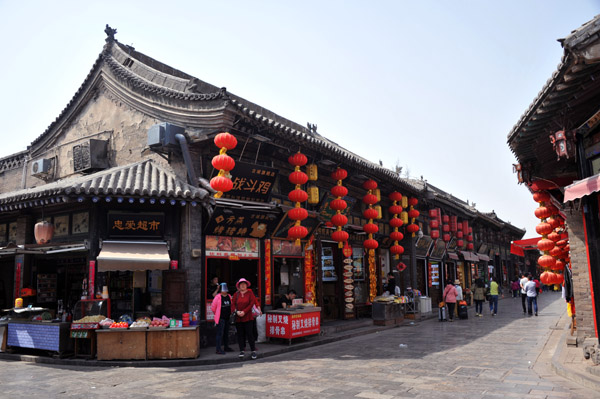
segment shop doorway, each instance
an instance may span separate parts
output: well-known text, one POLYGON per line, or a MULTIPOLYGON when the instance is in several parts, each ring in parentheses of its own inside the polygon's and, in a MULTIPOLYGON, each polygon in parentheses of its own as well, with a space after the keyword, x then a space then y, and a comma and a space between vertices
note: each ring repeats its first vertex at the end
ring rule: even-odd
POLYGON ((298 298, 302 298, 304 295, 304 280, 303 263, 304 259, 299 257, 274 257, 273 284, 274 291, 273 299, 273 303, 277 303, 278 299, 283 295, 287 294, 288 290, 294 290, 296 293, 298 298))
POLYGON ((322 289, 322 296, 323 300, 322 307, 322 314, 324 319, 338 319, 342 316, 340 311, 342 294, 339 285, 341 284, 340 273, 341 267, 340 265, 342 261, 341 256, 341 251, 337 251, 335 246, 327 243, 323 243, 321 257, 322 289))
POLYGON ((0 259, 0 309, 5 309, 13 307, 14 274, 15 262, 14 257, 0 259))
POLYGON ((236 291, 235 284, 239 279, 244 278, 250 282, 250 287, 256 296, 260 301, 260 286, 256 285, 260 282, 259 275, 259 259, 243 259, 235 260, 227 258, 207 258, 207 270, 205 282, 206 301, 212 301, 207 289, 210 279, 216 276, 220 283, 225 282, 228 284, 230 295, 236 291))

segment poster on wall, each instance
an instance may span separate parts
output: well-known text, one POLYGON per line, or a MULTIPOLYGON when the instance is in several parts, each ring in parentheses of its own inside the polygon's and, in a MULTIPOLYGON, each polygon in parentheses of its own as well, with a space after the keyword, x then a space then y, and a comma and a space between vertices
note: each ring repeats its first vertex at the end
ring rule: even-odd
POLYGON ((216 236, 206 236, 206 256, 213 257, 229 257, 231 256, 241 258, 257 258, 259 255, 259 243, 258 239, 234 237, 216 236))
POLYGON ((329 247, 323 247, 322 250, 322 257, 321 255, 322 265, 323 281, 326 282, 333 281, 337 281, 338 277, 336 273, 333 257, 333 248, 329 247))
POLYGON ((364 248, 356 248, 352 248, 352 253, 353 279, 356 281, 365 281, 364 258, 364 248))
POLYGON ((437 262, 429 262, 429 286, 439 286, 439 263, 437 262))
POLYGON ((283 240, 279 240, 275 239, 272 241, 273 253, 274 256, 299 256, 299 257, 303 256, 303 249, 302 245, 295 245, 294 241, 283 240))

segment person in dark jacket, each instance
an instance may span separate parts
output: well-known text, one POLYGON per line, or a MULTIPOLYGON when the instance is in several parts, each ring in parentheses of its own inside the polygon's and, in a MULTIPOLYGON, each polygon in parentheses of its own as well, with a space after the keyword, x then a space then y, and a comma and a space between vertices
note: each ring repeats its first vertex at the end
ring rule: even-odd
POLYGON ((256 303, 256 298, 252 291, 249 288, 250 282, 244 278, 241 278, 236 284, 237 292, 233 295, 232 304, 235 311, 235 319, 238 341, 240 352, 239 357, 243 359, 245 356, 246 339, 248 341, 251 351, 251 357, 253 360, 257 358, 255 343, 255 337, 253 332, 254 318, 252 314, 252 308, 256 303))

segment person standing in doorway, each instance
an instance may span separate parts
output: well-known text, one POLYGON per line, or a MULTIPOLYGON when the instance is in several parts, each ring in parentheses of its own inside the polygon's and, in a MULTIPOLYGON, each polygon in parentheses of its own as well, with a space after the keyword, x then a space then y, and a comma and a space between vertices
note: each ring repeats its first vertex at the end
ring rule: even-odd
POLYGON ((216 353, 222 355, 226 352, 232 352, 233 350, 228 346, 229 330, 230 319, 232 311, 231 307, 232 297, 229 295, 227 283, 220 283, 220 294, 216 296, 211 304, 211 309, 214 313, 216 329, 216 353))
POLYGON ((255 338, 253 330, 254 321, 252 313, 252 308, 256 303, 256 298, 251 289, 249 289, 250 283, 245 278, 241 278, 236 284, 237 291, 232 298, 232 302, 234 309, 237 334, 240 353, 239 356, 242 360, 245 356, 246 339, 248 341, 251 351, 251 357, 253 360, 257 358, 255 343, 255 338))
POLYGON ((444 302, 448 305, 448 310, 449 322, 453 322, 454 311, 456 303, 457 291, 455 286, 453 285, 451 280, 448 280, 443 294, 444 302))
POLYGON ((493 277, 490 277, 490 299, 489 303, 490 309, 490 313, 494 316, 498 315, 497 314, 498 302, 499 291, 499 287, 498 282, 494 281, 493 277))
POLYGON ((532 317, 532 306, 535 313, 535 316, 538 316, 537 297, 538 289, 534 280, 532 280, 532 276, 530 273, 528 276, 528 281, 525 285, 526 292, 527 298, 527 303, 528 315, 532 317))
POLYGON ((486 288, 483 279, 479 278, 475 281, 474 297, 473 297, 475 302, 476 310, 476 316, 482 317, 483 302, 485 301, 486 292, 486 288))
POLYGON ((219 281, 218 283, 219 280, 217 276, 212 276, 209 284, 208 291, 209 295, 210 293, 210 298, 215 298, 218 296, 220 288, 219 281))
POLYGON ((521 294, 522 304, 523 314, 526 314, 527 310, 526 309, 526 304, 527 294, 525 288, 525 286, 528 282, 529 281, 526 275, 523 272, 520 282, 521 294))

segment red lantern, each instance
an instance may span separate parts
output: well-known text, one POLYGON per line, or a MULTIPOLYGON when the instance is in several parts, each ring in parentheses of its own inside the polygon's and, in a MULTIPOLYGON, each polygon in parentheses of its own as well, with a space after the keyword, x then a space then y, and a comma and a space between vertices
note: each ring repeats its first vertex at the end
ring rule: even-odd
POLYGON ((339 211, 346 209, 347 206, 346 201, 345 201, 341 199, 335 199, 331 201, 329 205, 331 209, 336 211, 341 210, 339 211))
POLYGON ((451 237, 451 235, 449 234, 443 234, 443 241, 447 243, 448 242, 450 241, 451 237))
POLYGON ((378 212, 376 209, 370 208, 368 208, 363 211, 363 217, 366 219, 376 219, 378 216, 378 212))
POLYGON ((399 214, 403 211, 403 207, 399 205, 393 205, 389 207, 389 213, 392 214, 399 214))
POLYGON ((215 191, 224 193, 230 191, 233 187, 233 182, 229 178, 222 176, 217 175, 210 180, 210 185, 215 191))
POLYGON ((417 205, 418 203, 418 199, 413 197, 411 198, 409 198, 408 202, 409 206, 413 206, 413 207, 417 205))
POLYGON ((550 195, 546 192, 542 191, 538 191, 534 193, 533 196, 534 201, 540 203, 545 202, 549 202, 550 200, 550 195))
POLYGON ((296 207, 288 211, 288 218, 292 220, 303 220, 307 218, 308 216, 308 212, 305 208, 296 207))
POLYGON ((336 181, 343 180, 346 178, 347 178, 347 171, 344 169, 338 167, 331 175, 331 178, 336 181))
POLYGON ((467 246, 467 250, 471 250, 471 252, 474 248, 474 244, 472 243, 468 243, 467 246))
POLYGON ((549 285, 551 284, 551 275, 552 273, 547 272, 543 272, 540 276, 540 281, 542 284, 549 285))
POLYGON ((457 246, 462 248, 464 244, 464 243, 462 239, 458 239, 460 240, 457 240, 457 246))
POLYGON ((301 225, 295 225, 288 230, 288 236, 296 241, 296 245, 300 245, 300 240, 307 236, 308 232, 307 228, 301 225))
POLYGON ((457 218, 456 216, 451 216, 449 226, 450 224, 450 229, 452 232, 456 232, 458 227, 457 218))
POLYGON ((562 239, 556 242, 557 247, 558 246, 562 248, 563 248, 567 245, 568 241, 566 239, 562 239))
POLYGON ((344 257, 348 258, 352 256, 352 249, 348 244, 347 240, 346 238, 346 242, 343 248, 342 252, 344 256, 344 257))
MULTIPOLYGON (((401 193, 395 191, 391 193, 390 192, 389 199, 392 201, 400 202, 402 200, 402 196, 403 197, 401 193)), ((398 212, 399 213, 402 211, 398 212)))
POLYGON ((553 231, 551 233, 550 231, 547 237, 547 238, 555 242, 557 242, 559 241, 561 237, 560 234, 557 233, 553 231))
MULTIPOLYGON (((458 237, 456 238, 462 239, 464 235, 462 231, 458 231, 456 235, 458 237)), ((458 226, 460 226, 459 224, 458 226)))
POLYGON ((443 232, 448 233, 450 230, 450 226, 448 224, 444 224, 442 227, 443 232))
POLYGON ((369 205, 373 205, 377 203, 378 201, 376 195, 372 194, 366 194, 363 198, 362 202, 369 205))
POLYGON ((558 259, 559 260, 556 260, 555 268, 557 268, 554 270, 558 270, 560 271, 564 269, 565 265, 565 264, 562 260, 558 259))
POLYGON ((553 204, 549 204, 546 206, 549 210, 551 215, 555 215, 559 213, 559 212, 558 208, 554 205, 553 204))
POLYGON ((439 230, 431 230, 430 235, 432 239, 438 239, 440 235, 439 230))
POLYGON ((437 219, 433 219, 435 220, 431 220, 429 224, 432 229, 437 229, 439 227, 439 223, 437 219))
POLYGON ((306 191, 299 189, 295 189, 289 193, 288 198, 293 202, 303 202, 307 201, 308 197, 308 195, 306 191))
POLYGON ((539 223, 536 227, 536 232, 541 235, 546 235, 552 232, 552 228, 550 224, 545 222, 541 222, 543 223, 539 223))
POLYGON ((369 250, 373 250, 378 248, 378 243, 376 240, 372 239, 368 239, 363 242, 364 247, 369 250))
POLYGON ((372 223, 368 223, 363 226, 363 229, 366 233, 371 234, 376 234, 379 230, 378 226, 376 224, 372 223))
POLYGON ((408 214, 409 218, 413 219, 418 218, 420 214, 418 210, 412 209, 408 211, 408 214))
POLYGON ((363 183, 363 188, 366 190, 371 191, 376 189, 377 187, 377 182, 376 182, 373 180, 368 180, 363 183))
POLYGON ((331 192, 334 197, 345 197, 348 193, 348 189, 345 187, 341 185, 337 185, 333 187, 332 186, 331 192))
POLYGON ((560 226, 560 222, 559 222, 558 218, 553 217, 549 217, 546 221, 548 223, 552 226, 553 229, 555 229, 560 226))
POLYGON ((536 217, 539 219, 545 219, 551 216, 551 214, 549 208, 543 206, 539 206, 541 207, 536 208, 534 212, 536 217))
POLYGON ((288 161, 291 165, 296 166, 305 166, 308 161, 307 157, 303 154, 299 152, 295 154, 294 154, 288 158, 288 161))
POLYGON ((410 224, 406 226, 406 229, 407 233, 413 234, 419 231, 419 226, 415 224, 410 224))
POLYGON ((404 237, 403 233, 398 231, 392 231, 390 234, 390 239, 393 241, 402 241, 404 237))
POLYGON ((338 231, 334 231, 331 236, 333 240, 339 243, 341 242, 345 242, 348 240, 349 236, 349 235, 346 231, 340 230, 336 230, 338 231))
POLYGON ((226 154, 222 154, 220 155, 214 156, 211 163, 215 169, 220 170, 231 171, 235 166, 235 162, 233 158, 226 154))
POLYGON ((555 265, 556 261, 555 258, 549 255, 543 255, 538 258, 538 263, 542 268, 547 269, 551 268, 555 265))
POLYGON ((434 219, 438 218, 437 217, 437 209, 430 209, 428 213, 429 217, 429 218, 434 219))
POLYGON ((398 218, 391 218, 389 224, 390 222, 390 226, 394 228, 400 228, 403 224, 403 223, 402 219, 398 218))
POLYGON ((295 171, 291 173, 290 174, 288 178, 291 183, 295 185, 302 185, 306 184, 308 180, 308 176, 306 173, 299 171, 295 171))
POLYGON ((554 246, 549 252, 550 255, 555 257, 555 258, 560 256, 563 254, 563 250, 561 248, 554 246))
POLYGON ((448 215, 443 215, 442 217, 442 221, 444 224, 448 224, 450 219, 448 215))
POLYGON ((554 283, 560 285, 564 282, 564 275, 562 274, 556 274, 556 279, 555 277, 554 283))
POLYGON ((468 235, 467 237, 467 241, 470 242, 474 241, 473 240, 473 236, 472 235, 468 235))
POLYGON ((554 242, 548 239, 544 238, 540 240, 539 240, 537 244, 539 250, 542 251, 550 251, 555 246, 554 242))
POLYGON ((347 224, 348 223, 348 219, 345 215, 341 214, 336 214, 332 216, 331 221, 333 225, 338 226, 343 226, 347 224))
POLYGON ((226 148, 227 150, 231 150, 235 148, 237 144, 237 139, 232 135, 229 133, 225 132, 219 134, 214 138, 214 142, 217 147, 221 149, 226 148))
POLYGON ((390 252, 394 255, 402 255, 404 252, 404 248, 400 245, 392 245, 390 248, 390 252))
POLYGON ((34 229, 34 234, 37 244, 46 244, 53 238, 54 228, 53 224, 47 221, 42 221, 35 224, 34 229))

